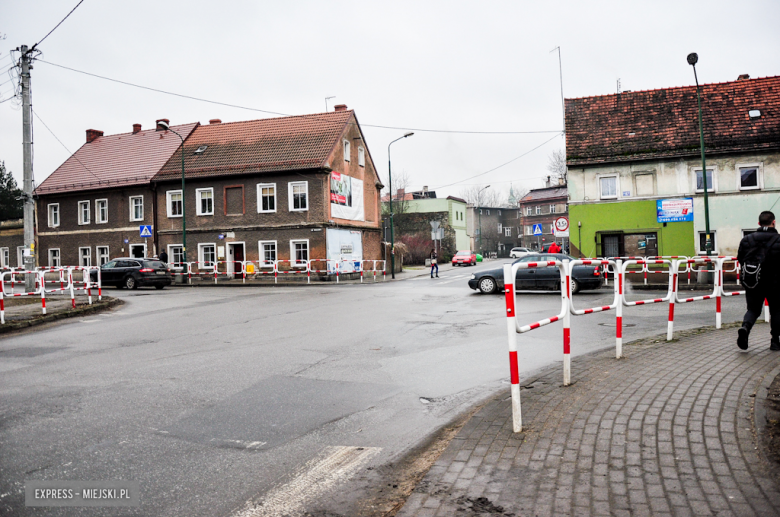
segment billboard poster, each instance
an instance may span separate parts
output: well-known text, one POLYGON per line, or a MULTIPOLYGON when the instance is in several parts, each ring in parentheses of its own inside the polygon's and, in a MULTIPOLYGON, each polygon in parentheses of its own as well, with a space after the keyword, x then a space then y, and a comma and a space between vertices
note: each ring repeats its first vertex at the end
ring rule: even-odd
POLYGON ((691 222, 694 220, 693 215, 693 198, 683 198, 681 199, 665 199, 657 200, 657 223, 678 222, 691 222))
POLYGON ((330 187, 331 216, 336 218, 361 221, 365 220, 363 197, 363 181, 335 171, 331 172, 330 187))
POLYGON ((339 270, 340 274, 349 273, 360 271, 360 264, 363 258, 362 249, 362 232, 360 231, 337 229, 330 228, 326 230, 327 260, 328 258, 327 269, 329 274, 335 274, 336 270, 335 262, 339 262, 339 270))

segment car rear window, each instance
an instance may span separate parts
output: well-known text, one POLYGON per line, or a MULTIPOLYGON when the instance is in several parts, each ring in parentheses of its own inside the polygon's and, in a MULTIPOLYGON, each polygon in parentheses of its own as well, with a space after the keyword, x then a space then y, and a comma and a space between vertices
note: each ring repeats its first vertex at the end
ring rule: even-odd
POLYGON ((144 267, 156 269, 166 269, 166 266, 160 261, 145 261, 144 263, 144 267))

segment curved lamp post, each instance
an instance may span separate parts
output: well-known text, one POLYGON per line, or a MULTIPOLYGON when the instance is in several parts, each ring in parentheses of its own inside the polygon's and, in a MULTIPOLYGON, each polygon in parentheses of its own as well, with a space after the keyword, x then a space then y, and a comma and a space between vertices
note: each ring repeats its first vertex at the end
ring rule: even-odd
POLYGON ((182 242, 183 262, 187 263, 186 240, 186 216, 185 193, 185 173, 184 150, 183 148, 184 144, 184 139, 179 133, 171 129, 168 123, 160 120, 157 124, 167 131, 170 131, 177 135, 181 140, 181 159, 182 167, 181 177, 182 187, 181 186, 182 193, 182 219, 183 231, 182 242))
POLYGON ((697 91, 698 113, 700 136, 700 141, 704 197, 705 227, 706 242, 705 243, 706 255, 711 255, 712 249, 712 244, 709 221, 708 196, 708 188, 704 141, 702 113, 700 89, 696 72, 695 65, 698 61, 698 55, 695 53, 690 53, 687 57, 687 62, 693 67, 697 91))
POLYGON ((394 280, 395 276, 394 243, 394 232, 393 219, 394 215, 393 210, 393 191, 391 170, 390 147, 393 143, 413 135, 413 132, 409 132, 398 138, 398 139, 391 141, 388 145, 388 170, 389 178, 390 200, 390 223, 391 245, 391 278, 394 280))

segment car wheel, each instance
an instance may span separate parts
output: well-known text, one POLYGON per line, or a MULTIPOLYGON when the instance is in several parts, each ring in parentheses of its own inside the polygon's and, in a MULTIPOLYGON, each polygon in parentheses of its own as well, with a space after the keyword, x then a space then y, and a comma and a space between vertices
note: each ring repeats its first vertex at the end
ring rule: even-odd
POLYGON ((571 290, 572 294, 577 294, 580 290, 580 286, 576 279, 572 278, 570 280, 571 286, 571 290))
POLYGON ((124 282, 124 286, 128 289, 137 289, 138 286, 136 281, 134 277, 130 276, 127 276, 124 282))
POLYGON ((494 293, 497 287, 496 283, 494 279, 490 277, 484 277, 479 281, 478 285, 480 292, 484 294, 489 294, 494 293))
POLYGON ((161 290, 165 288, 165 286, 163 285, 157 285, 154 287, 158 290, 161 290))

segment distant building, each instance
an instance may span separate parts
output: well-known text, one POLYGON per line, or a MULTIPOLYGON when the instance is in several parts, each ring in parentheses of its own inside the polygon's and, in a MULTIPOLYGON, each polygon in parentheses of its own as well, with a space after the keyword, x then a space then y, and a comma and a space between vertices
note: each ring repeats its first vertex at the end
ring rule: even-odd
POLYGON ((559 217, 568 217, 568 190, 565 184, 532 190, 519 201, 523 229, 522 246, 541 251, 544 245, 554 241, 561 245, 563 249, 567 248, 568 243, 566 238, 556 238, 554 234, 555 229, 554 224, 559 217))
POLYGON ((23 219, 15 220, 0 221, 0 268, 23 267, 24 233, 24 223, 23 219))

